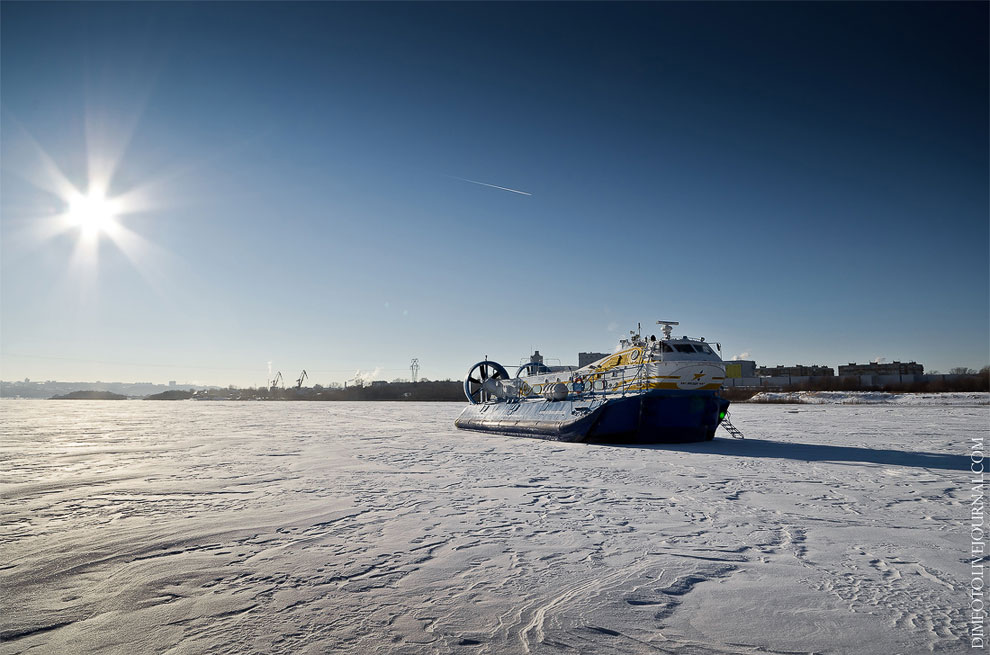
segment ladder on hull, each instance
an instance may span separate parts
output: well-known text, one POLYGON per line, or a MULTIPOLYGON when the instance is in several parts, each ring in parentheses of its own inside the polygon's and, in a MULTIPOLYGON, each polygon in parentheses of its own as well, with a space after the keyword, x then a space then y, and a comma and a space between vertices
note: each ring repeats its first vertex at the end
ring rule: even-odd
POLYGON ((728 412, 723 419, 720 424, 733 438, 744 439, 743 433, 730 422, 728 412))

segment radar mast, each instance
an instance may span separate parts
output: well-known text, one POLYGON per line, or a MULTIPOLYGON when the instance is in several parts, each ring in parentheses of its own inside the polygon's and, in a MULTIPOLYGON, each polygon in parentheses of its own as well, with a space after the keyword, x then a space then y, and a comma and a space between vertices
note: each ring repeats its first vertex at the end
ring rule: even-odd
POLYGON ((662 326, 662 331, 664 340, 668 340, 671 338, 672 330, 673 326, 679 325, 679 322, 674 321, 670 321, 658 320, 657 323, 662 326))

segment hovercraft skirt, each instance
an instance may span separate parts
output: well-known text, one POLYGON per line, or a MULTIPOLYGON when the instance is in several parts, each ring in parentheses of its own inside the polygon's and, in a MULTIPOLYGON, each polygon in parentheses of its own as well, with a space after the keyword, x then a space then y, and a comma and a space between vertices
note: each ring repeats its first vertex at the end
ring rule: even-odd
POLYGON ((664 390, 622 397, 602 398, 581 398, 558 401, 530 399, 513 402, 493 402, 470 405, 464 409, 454 424, 462 429, 570 442, 582 441, 638 443, 666 443, 710 440, 730 403, 713 392, 664 390))

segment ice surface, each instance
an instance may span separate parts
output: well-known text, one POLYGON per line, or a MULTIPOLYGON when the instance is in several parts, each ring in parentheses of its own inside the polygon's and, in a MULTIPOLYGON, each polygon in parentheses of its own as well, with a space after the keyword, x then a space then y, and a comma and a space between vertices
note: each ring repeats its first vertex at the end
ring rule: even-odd
POLYGON ((679 653, 972 653, 965 640, 968 599, 968 440, 987 432, 990 406, 733 405, 731 417, 748 438, 652 448, 570 444, 458 431, 451 426, 460 404, 0 401, 3 515, 0 537, 0 653, 679 653))
POLYGON ((903 406, 971 406, 990 405, 990 393, 982 392, 913 393, 865 392, 819 391, 795 391, 793 392, 762 392, 755 395, 749 402, 760 403, 831 404, 885 404, 903 406))

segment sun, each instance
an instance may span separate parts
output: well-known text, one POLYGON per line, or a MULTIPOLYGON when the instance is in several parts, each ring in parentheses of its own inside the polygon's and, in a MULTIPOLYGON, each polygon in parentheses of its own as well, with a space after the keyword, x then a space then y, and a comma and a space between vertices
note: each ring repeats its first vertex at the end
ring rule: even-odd
MULTIPOLYGON (((42 243, 57 240, 73 247, 63 249, 72 281, 85 291, 93 290, 98 277, 101 251, 122 255, 146 281, 156 287, 167 278, 158 268, 162 258, 170 254, 132 229, 131 222, 145 220, 163 207, 155 189, 169 177, 140 181, 133 171, 128 174, 129 186, 114 185, 114 177, 131 137, 131 128, 120 134, 108 132, 111 121, 85 115, 86 131, 85 170, 78 170, 81 185, 70 179, 54 159, 22 125, 15 131, 13 138, 25 156, 20 176, 40 193, 37 205, 26 212, 35 220, 25 221, 25 230, 32 242, 42 243)), ((120 261, 115 258, 107 265, 120 261)))
POLYGON ((116 203, 111 199, 106 198, 102 192, 92 189, 85 194, 78 193, 69 202, 68 217, 73 224, 78 226, 85 234, 94 235, 107 231, 114 227, 117 212, 116 203))

